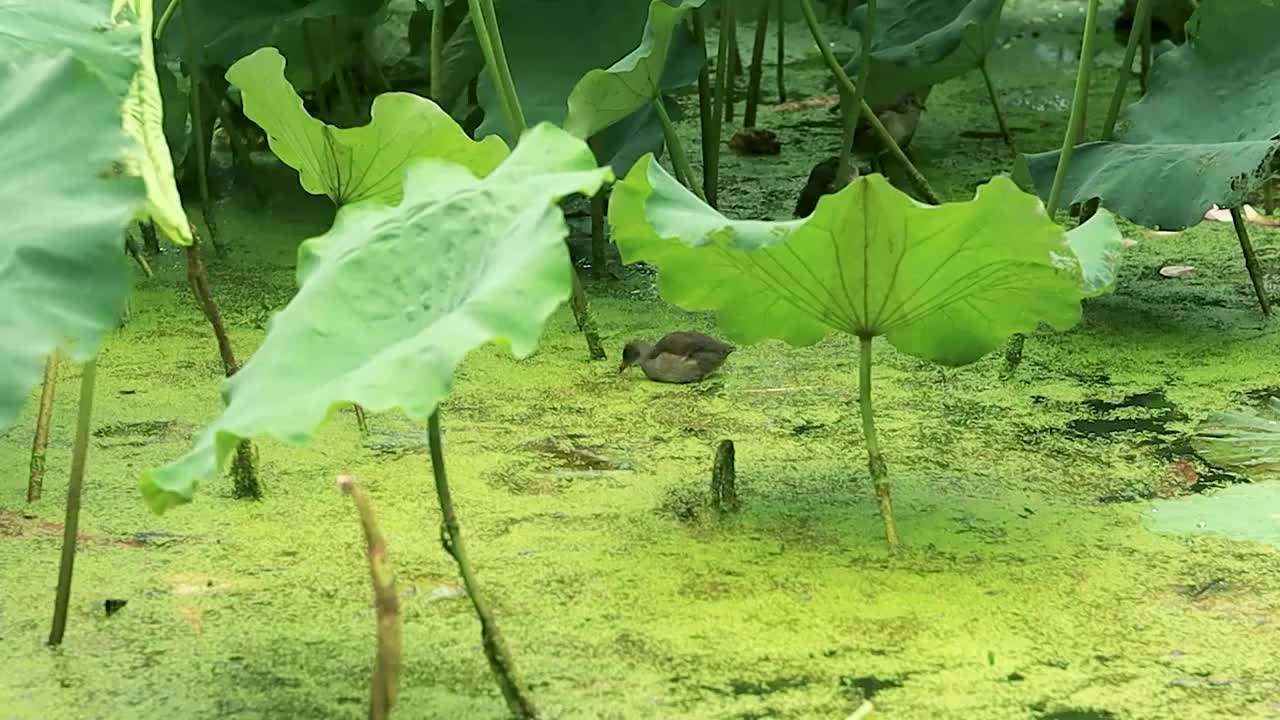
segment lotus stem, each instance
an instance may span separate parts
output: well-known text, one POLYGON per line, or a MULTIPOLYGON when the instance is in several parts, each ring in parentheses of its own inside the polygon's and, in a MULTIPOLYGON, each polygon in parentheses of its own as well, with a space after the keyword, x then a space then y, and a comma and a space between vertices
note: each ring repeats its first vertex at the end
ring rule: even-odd
POLYGON ((1068 126, 1064 136, 1055 175, 1046 206, 1046 212, 1052 220, 1058 208, 1061 196, 1070 165, 1073 149, 1084 127, 1085 113, 1094 50, 1099 0, 1089 0, 1087 8, 1079 63, 1068 126))
MULTIPOLYGON (((519 98, 505 53, 492 0, 468 0, 470 17, 475 28, 495 90, 498 94, 513 135, 517 142, 527 128, 519 98)), ((570 304, 578 326, 585 336, 590 358, 595 361, 606 357, 577 268, 570 261, 573 285, 570 304)))
POLYGON ((169 0, 169 2, 161 14, 157 22, 154 32, 154 36, 157 40, 161 38, 168 25, 171 20, 172 16, 181 4, 182 0, 169 0))
POLYGON ((720 9, 721 27, 718 44, 715 87, 711 127, 712 131, 708 149, 709 155, 707 178, 704 189, 709 205, 718 208, 719 161, 721 141, 730 72, 732 60, 730 50, 731 38, 725 27, 733 24, 735 5, 734 0, 722 0, 720 9))
POLYGON ((987 59, 984 56, 979 68, 984 81, 999 129, 1005 142, 1011 149, 1015 148, 1013 139, 1000 104, 999 97, 990 75, 987 59))
POLYGON ((1244 257, 1247 270, 1264 316, 1270 316, 1270 305, 1262 272, 1250 240, 1243 215, 1239 207, 1232 207, 1230 211, 1233 223, 1244 257))
MULTIPOLYGON (((868 123, 881 146, 891 154, 903 167, 926 200, 935 205, 943 203, 941 199, 925 178, 905 154, 864 99, 859 106, 862 119, 868 123)), ((832 52, 819 25, 810 0, 800 0, 800 5, 811 33, 830 70, 836 78, 842 90, 842 97, 857 97, 857 89, 832 52)))
POLYGON ((898 545, 898 537, 892 509, 891 494, 886 465, 880 451, 874 419, 871 390, 872 350, 872 335, 860 336, 859 360, 860 364, 859 401, 865 442, 868 456, 869 470, 876 493, 888 543, 892 549, 898 545))
POLYGON ((844 120, 844 135, 841 146, 840 159, 835 182, 837 188, 842 188, 850 182, 850 164, 853 146, 858 124, 858 115, 857 110, 862 104, 869 78, 871 62, 871 50, 874 37, 874 30, 876 18, 876 0, 867 0, 866 20, 862 28, 861 37, 861 51, 858 72, 858 80, 851 97, 842 89, 842 113, 844 120))
POLYGON ((86 468, 96 377, 97 357, 86 362, 82 370, 78 415, 70 475, 67 492, 64 528, 53 620, 48 643, 51 647, 60 645, 63 639, 67 620, 78 534, 78 524, 84 478, 86 468))
POLYGON ((683 176, 682 181, 701 199, 705 202, 706 198, 703 189, 699 187, 695 177, 686 152, 679 138, 674 125, 666 109, 661 95, 651 102, 660 121, 667 146, 670 152, 672 164, 678 175, 683 176))
POLYGON ((776 51, 776 77, 779 103, 785 103, 787 94, 785 84, 785 43, 786 21, 784 0, 777 0, 777 13, 778 17, 776 39, 777 46, 776 51))
POLYGON ((1150 71, 1153 60, 1152 39, 1152 24, 1149 15, 1147 21, 1139 27, 1142 56, 1140 68, 1140 89, 1142 94, 1146 93, 1150 86, 1150 71))
POLYGON ((54 350, 49 355, 46 360, 36 425, 33 440, 27 496, 27 502, 32 503, 41 499, 46 465, 46 457, 50 425, 53 413, 58 375, 59 358, 58 351, 54 350))
POLYGON ((195 153, 198 189, 200 194, 202 215, 211 241, 219 250, 216 221, 214 216, 208 180, 208 163, 211 155, 212 137, 212 127, 206 135, 201 97, 203 84, 203 59, 196 46, 188 17, 189 13, 183 12, 181 16, 187 47, 187 60, 191 83, 189 103, 192 125, 192 130, 197 142, 195 153))
POLYGON ((598 280, 604 278, 607 270, 606 249, 606 242, 604 230, 606 211, 606 196, 602 187, 591 199, 591 241, 592 265, 593 273, 598 280))
POLYGON ((492 0, 468 0, 471 18, 476 30, 495 90, 498 94, 514 138, 518 140, 526 129, 527 125, 511 73, 501 36, 496 14, 492 0))
POLYGON ((443 59, 445 8, 445 0, 432 0, 432 8, 430 44, 430 94, 432 100, 439 104, 443 102, 443 59))
POLYGON ((375 662, 370 684, 370 699, 368 719, 373 720, 387 720, 397 698, 402 664, 402 632, 399 600, 395 587, 395 576, 389 562, 385 538, 381 532, 368 499, 353 476, 345 475, 337 477, 338 487, 351 496, 358 512, 365 539, 377 621, 375 662))
MULTIPOLYGON (((200 239, 193 234, 192 244, 187 247, 187 278, 197 303, 213 331, 226 378, 234 375, 240 368, 237 360, 218 305, 211 290, 208 274, 202 259, 200 239)), ((242 439, 239 444, 231 469, 233 480, 234 495, 239 498, 260 499, 262 495, 262 488, 258 477, 255 458, 257 453, 250 439, 242 439)))
POLYGON ((483 649, 496 681, 513 716, 519 720, 526 720, 538 717, 537 709, 519 680, 513 660, 507 648, 488 604, 481 593, 466 552, 460 527, 452 501, 445 468, 438 408, 428 419, 428 435, 434 483, 442 515, 441 539, 444 548, 458 566, 466 591, 481 625, 483 649))
POLYGON ((726 24, 722 12, 720 28, 722 33, 727 33, 730 51, 729 62, 727 66, 727 79, 725 101, 724 118, 726 122, 732 123, 735 117, 737 79, 742 69, 741 53, 737 41, 737 28, 738 24, 736 11, 737 7, 736 0, 734 0, 733 15, 730 22, 726 24))
POLYGON ((695 42, 701 49, 703 61, 698 76, 699 107, 700 117, 702 169, 702 184, 709 205, 715 206, 714 178, 712 172, 713 158, 713 148, 718 141, 718 134, 713 134, 713 112, 714 94, 710 78, 709 60, 706 54, 706 40, 705 25, 701 8, 694 8, 690 14, 693 38, 695 42))
MULTIPOLYGON (((1133 27, 1129 33, 1124 57, 1119 75, 1109 103, 1101 136, 1102 141, 1113 140, 1118 117, 1125 97, 1133 63, 1143 33, 1139 31, 1135 32, 1138 28, 1149 27, 1153 0, 1137 0, 1133 27)), ((1094 216, 1101 202, 1095 198, 1087 202, 1083 208, 1080 217, 1081 224, 1094 216)))
POLYGON ((769 23, 769 16, 772 3, 767 0, 763 0, 760 4, 755 31, 744 114, 743 127, 752 128, 756 126, 758 107, 760 101, 763 70, 763 58, 769 23))

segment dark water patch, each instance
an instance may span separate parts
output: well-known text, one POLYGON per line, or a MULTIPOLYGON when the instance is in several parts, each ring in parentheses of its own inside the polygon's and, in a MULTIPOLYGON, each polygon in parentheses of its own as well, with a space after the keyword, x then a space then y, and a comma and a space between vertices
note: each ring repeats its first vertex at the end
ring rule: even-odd
POLYGON ((121 422, 110 423, 99 427, 92 432, 93 436, 98 439, 96 445, 103 448, 112 447, 145 446, 165 441, 179 434, 180 424, 174 419, 121 422))
POLYGON ((1111 711, 1087 708, 1065 708, 1046 712, 1037 711, 1037 720, 1116 720, 1116 716, 1111 711))
POLYGON ((592 445, 585 442, 589 436, 579 433, 567 433, 548 437, 525 444, 524 448, 536 452, 553 461, 558 467, 574 470, 597 471, 614 471, 632 469, 629 463, 611 458, 605 454, 606 448, 600 445, 592 445))
MULTIPOLYGON (((1081 415, 1060 428, 1032 431, 1023 438, 1032 441, 1047 435, 1061 435, 1082 440, 1104 442, 1127 441, 1168 465, 1171 474, 1179 479, 1176 494, 1199 493, 1248 480, 1242 476, 1213 466, 1198 454, 1192 444, 1190 435, 1171 429, 1170 424, 1186 422, 1190 418, 1168 399, 1162 387, 1129 395, 1117 402, 1094 398, 1084 400, 1077 405, 1081 415)), ((1094 501, 1105 504, 1117 504, 1150 500, 1165 493, 1169 488, 1113 493, 1097 497, 1094 501)), ((1034 396, 1031 401, 1038 404, 1052 402, 1043 396, 1034 396)))
POLYGON ((880 691, 896 689, 903 687, 905 681, 911 677, 911 672, 893 677, 882 677, 869 675, 853 677, 849 676, 840 676, 839 681, 840 687, 847 693, 861 700, 872 700, 880 691))
POLYGON ((429 443, 425 432, 389 432, 387 433, 372 433, 362 438, 362 445, 368 450, 378 455, 393 459, 398 459, 408 455, 425 454, 429 453, 429 443))
POLYGON ((762 697, 789 690, 807 687, 811 683, 807 677, 799 676, 786 676, 759 681, 737 679, 730 682, 729 693, 734 696, 742 696, 746 695, 762 697))

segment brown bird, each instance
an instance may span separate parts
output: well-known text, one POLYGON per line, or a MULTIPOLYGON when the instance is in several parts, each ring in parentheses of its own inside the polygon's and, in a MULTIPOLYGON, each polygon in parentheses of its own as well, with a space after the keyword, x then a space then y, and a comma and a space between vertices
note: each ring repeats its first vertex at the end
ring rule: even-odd
POLYGON ((652 345, 638 340, 631 341, 625 346, 619 373, 634 365, 638 364, 649 379, 658 382, 683 384, 701 381, 720 367, 726 359, 736 348, 730 344, 697 332, 682 331, 668 334, 652 345))
MULTIPOLYGON (((823 196, 837 192, 836 183, 836 176, 839 165, 839 157, 831 156, 815 165, 812 169, 807 180, 798 197, 794 212, 795 217, 807 217, 814 212, 819 199, 823 196)), ((850 169, 850 182, 858 178, 859 172, 855 167, 850 169)))

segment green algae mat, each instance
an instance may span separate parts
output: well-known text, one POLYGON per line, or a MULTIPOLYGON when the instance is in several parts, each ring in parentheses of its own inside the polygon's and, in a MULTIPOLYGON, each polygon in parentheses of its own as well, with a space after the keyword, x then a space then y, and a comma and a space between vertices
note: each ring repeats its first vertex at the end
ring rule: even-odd
MULTIPOLYGON (((1258 313, 1230 224, 1206 221, 1176 235, 1155 235, 1119 219, 1127 246, 1116 277, 1093 273, 1075 326, 1028 335, 1021 367, 1006 376, 999 351, 957 368, 932 364, 884 341, 873 344, 876 421, 892 476, 900 549, 888 553, 868 471, 858 405, 859 338, 837 333, 796 348, 775 340, 740 346, 720 373, 694 386, 661 385, 586 356, 569 309, 552 312, 533 352, 531 343, 464 348, 442 409, 450 477, 475 571, 529 692, 546 718, 847 718, 870 699, 875 719, 1048 719, 1280 718, 1280 578, 1273 434, 1279 330, 1258 313), (707 501, 713 456, 721 439, 735 441, 739 512, 721 516, 707 501), (1159 272, 1172 264, 1195 269, 1174 279, 1159 272)), ((405 654, 394 718, 509 718, 480 646, 479 624, 441 541, 425 427, 367 396, 367 432, 347 406, 308 408, 305 446, 265 437, 258 445, 264 500, 234 500, 229 479, 206 480, 193 500, 156 516, 141 501, 138 478, 183 456, 225 406, 222 364, 190 290, 182 251, 149 257, 154 276, 136 278, 128 321, 102 340, 69 626, 62 648, 47 648, 81 368, 61 365, 43 500, 25 503, 35 402, 28 399, 0 440, 0 718, 366 718, 376 618, 360 521, 333 478, 350 472, 370 495, 395 571, 405 654)), ((232 344, 245 356, 265 346, 271 318, 296 296, 299 244, 331 231, 334 203, 264 151, 253 160, 272 197, 264 207, 238 183, 215 208, 227 252, 207 255, 232 344)), ((1059 146, 1070 99, 1082 2, 1007 2, 989 62, 1020 152, 1059 146)), ((966 200, 1017 158, 995 131, 982 75, 973 72, 934 88, 910 151, 944 198, 966 200)), ((734 219, 785 221, 819 149, 837 146, 841 121, 825 107, 777 105, 768 91, 759 124, 776 131, 784 150, 777 158, 724 154, 719 212, 734 219)), ((626 270, 586 284, 611 361, 626 341, 681 329, 720 332, 716 316, 673 308, 648 272, 626 270)), ((784 51, 792 100, 827 95, 826 74, 801 22, 791 22, 784 51)), ((1121 49, 1104 36, 1090 106, 1105 107, 1121 49)), ((354 138, 290 107, 286 120, 334 147, 354 138)), ((1280 260, 1280 231, 1249 226, 1264 267, 1280 260)), ((681 95, 680 138, 697 144, 697 95, 681 95)), ((566 212, 574 255, 589 246, 588 210, 566 212)), ((342 258, 334 237, 314 244, 313 273, 342 258)), ((265 383, 241 396, 299 401, 295 387, 265 383)), ((398 239, 430 254, 434 237, 427 231, 398 239)), ((395 233, 386 213, 346 212, 395 233)), ((528 240, 562 259, 557 234, 528 240)), ((563 295, 566 264, 546 265, 563 295)), ((853 46, 852 32, 828 28, 839 45, 853 46)))

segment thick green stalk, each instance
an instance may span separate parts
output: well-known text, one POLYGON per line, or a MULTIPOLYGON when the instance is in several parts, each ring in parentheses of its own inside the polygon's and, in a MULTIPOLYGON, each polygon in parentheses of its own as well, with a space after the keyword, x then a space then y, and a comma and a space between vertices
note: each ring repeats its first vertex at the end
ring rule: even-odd
POLYGON ((859 360, 860 364, 859 401, 864 437, 868 458, 870 475, 874 485, 879 504, 879 508, 884 525, 888 544, 894 548, 898 543, 898 536, 892 510, 890 487, 887 474, 887 468, 880 451, 875 425, 871 393, 872 347, 873 336, 860 336, 859 360))
POLYGON ((988 66, 987 59, 983 58, 982 62, 979 67, 981 73, 989 95, 989 99, 996 117, 997 123, 1001 133, 1006 143, 1010 148, 1014 148, 1014 143, 1000 104, 998 95, 991 78, 988 66))
POLYGON ((210 159, 212 142, 212 127, 207 136, 205 132, 201 98, 203 83, 203 58, 196 48, 187 12, 182 12, 182 22, 187 48, 187 61, 191 84, 189 102, 193 133, 197 141, 195 152, 198 190, 200 194, 202 214, 210 239, 216 249, 220 248, 208 180, 208 163, 210 159))
POLYGON ((466 591, 481 625, 483 649, 496 681, 513 716, 521 720, 537 718, 539 713, 518 678, 513 660, 500 633, 491 609, 481 593, 466 551, 458 519, 453 505, 445 468, 440 428, 439 409, 430 415, 428 423, 428 439, 435 487, 442 515, 441 537, 442 545, 458 566, 466 591))
POLYGON ((665 142, 670 153, 672 163, 678 175, 683 176, 683 181, 697 196, 705 202, 706 196, 696 180, 685 149, 677 134, 675 127, 671 119, 660 94, 651 103, 660 121, 662 128, 665 142))
POLYGON ((500 96, 510 127, 517 142, 527 126, 506 55, 492 0, 468 0, 472 21, 481 40, 481 45, 495 90, 500 96))
POLYGON ((744 113, 743 126, 747 128, 755 127, 756 123, 761 93, 764 48, 768 30, 770 9, 772 3, 767 0, 763 0, 760 4, 755 31, 749 76, 746 103, 744 113))
POLYGON ((1261 269, 1249 238, 1245 220, 1239 207, 1230 209, 1232 219, 1244 257, 1247 269, 1257 297, 1264 315, 1269 316, 1270 312, 1270 306, 1261 269))
POLYGON ((780 103, 785 103, 787 94, 785 84, 785 44, 786 20, 784 0, 777 0, 777 13, 778 17, 776 39, 776 77, 778 94, 780 103))
MULTIPOLYGON (((470 16, 483 52, 490 77, 498 94, 516 142, 527 128, 524 116, 505 53, 492 0, 468 0, 470 16)), ((594 360, 602 359, 606 356, 591 313, 589 303, 576 268, 571 264, 573 279, 571 300, 570 304, 578 326, 586 338, 590 358, 594 360)))
POLYGON ((690 14, 694 42, 701 48, 703 60, 698 76, 698 83, 701 141, 702 171, 702 184, 709 198, 708 203, 714 205, 711 170, 712 164, 712 148, 715 141, 712 135, 713 111, 713 92, 710 79, 709 60, 706 54, 706 40, 705 25, 701 8, 694 8, 690 14))
POLYGON ((857 110, 862 105, 869 78, 871 63, 871 51, 873 42, 876 17, 876 0, 867 0, 866 18, 861 31, 861 51, 858 69, 858 80, 852 96, 847 95, 847 91, 842 91, 842 111, 845 121, 844 130, 845 134, 841 148, 840 163, 837 169, 836 188, 843 188, 850 181, 852 149, 858 125, 858 115, 857 110))
MULTIPOLYGON (((1138 0, 1135 10, 1134 24, 1129 34, 1124 57, 1118 79, 1110 100, 1101 136, 1102 141, 1113 140, 1118 117, 1125 97, 1133 63, 1143 33, 1134 31, 1141 27, 1149 27, 1152 5, 1152 0, 1138 0)), ((1083 206, 1080 218, 1081 223, 1090 219, 1096 212, 1100 204, 1097 199, 1091 199, 1083 206)))
MULTIPOLYGON (((864 100, 860 103, 859 108, 862 119, 868 123, 881 147, 888 151, 902 166, 928 202, 941 205, 941 199, 925 178, 905 154, 879 119, 864 100)), ((829 69, 837 80, 843 96, 853 97, 857 95, 857 90, 830 48, 818 22, 810 0, 800 0, 800 6, 810 31, 829 69)))
POLYGON ((1130 78, 1132 65, 1136 55, 1142 32, 1135 32, 1134 29, 1150 26, 1150 20, 1152 8, 1152 0, 1137 0, 1133 28, 1130 32, 1120 72, 1108 108, 1101 137, 1103 141, 1111 140, 1114 136, 1115 128, 1130 78))
POLYGON ((433 0, 432 7, 430 50, 430 91, 431 99, 437 103, 443 102, 442 96, 443 88, 443 52, 444 40, 445 0, 433 0))
POLYGON ((734 21, 735 0, 722 0, 720 12, 721 16, 716 69, 716 81, 712 114, 712 127, 707 178, 704 189, 708 202, 713 208, 718 206, 719 165, 720 145, 731 71, 732 56, 730 48, 732 37, 727 29, 734 21))
POLYGON ((1068 127, 1064 135, 1058 163, 1046 207, 1047 214, 1052 218, 1058 208, 1076 141, 1083 129, 1086 102, 1089 86, 1096 34, 1097 17, 1100 0, 1089 0, 1087 7, 1080 58, 1068 127))
POLYGON ((181 0, 169 0, 169 2, 161 14, 157 22, 154 32, 154 38, 160 39, 171 20, 172 16, 181 4, 181 0))
POLYGON ((91 359, 83 366, 76 433, 73 448, 73 456, 67 493, 64 529, 53 621, 48 643, 52 646, 60 645, 63 639, 67 620, 78 533, 78 523, 88 450, 96 376, 96 357, 91 359))

